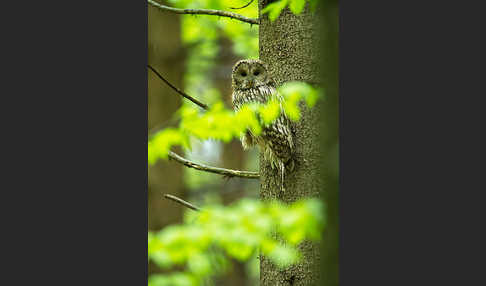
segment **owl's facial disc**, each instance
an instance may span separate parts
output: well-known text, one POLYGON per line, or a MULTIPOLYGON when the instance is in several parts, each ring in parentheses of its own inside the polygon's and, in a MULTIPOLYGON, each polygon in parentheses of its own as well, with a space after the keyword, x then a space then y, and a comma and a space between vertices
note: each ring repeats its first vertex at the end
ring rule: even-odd
POLYGON ((257 65, 252 66, 250 70, 250 74, 255 87, 257 87, 265 84, 266 82, 266 73, 263 67, 257 64, 257 65))
POLYGON ((257 87, 265 84, 266 77, 264 68, 260 65, 249 65, 245 63, 241 63, 237 69, 235 75, 235 80, 238 86, 242 89, 247 89, 257 87))

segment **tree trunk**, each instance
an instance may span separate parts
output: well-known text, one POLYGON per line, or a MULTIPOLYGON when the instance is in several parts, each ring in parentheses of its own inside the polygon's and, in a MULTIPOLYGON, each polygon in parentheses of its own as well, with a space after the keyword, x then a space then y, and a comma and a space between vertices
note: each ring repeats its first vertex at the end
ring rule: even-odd
MULTIPOLYGON (((220 51, 216 59, 216 63, 212 72, 214 76, 213 82, 216 88, 218 88, 226 102, 226 106, 231 106, 231 96, 225 96, 231 94, 232 90, 231 84, 231 76, 232 66, 238 59, 232 50, 232 44, 231 40, 225 37, 221 37, 219 41, 220 51)), ((246 153, 244 152, 239 140, 235 139, 230 142, 222 146, 222 165, 230 169, 245 170, 244 165, 246 153)), ((224 205, 228 205, 243 197, 243 187, 246 180, 239 178, 234 178, 224 182, 221 186, 220 190, 214 190, 220 194, 224 205)), ((221 277, 219 282, 214 285, 222 285, 241 286, 250 285, 248 276, 246 273, 245 264, 235 259, 231 259, 232 269, 228 275, 221 277)))
MULTIPOLYGON (((272 24, 266 15, 260 15, 259 36, 259 58, 267 64, 278 85, 290 81, 301 81, 317 85, 320 81, 319 67, 321 62, 318 51, 318 26, 316 14, 312 13, 308 7, 299 15, 295 15, 286 8, 272 24)), ((319 106, 307 110, 302 104, 301 120, 293 124, 295 133, 295 149, 294 158, 296 162, 293 172, 285 174, 285 193, 280 192, 280 174, 278 170, 272 170, 268 162, 260 154, 261 196, 262 200, 277 199, 287 202, 292 202, 302 198, 313 197, 318 197, 323 184, 322 179, 319 175, 320 157, 320 147, 318 143, 319 121, 319 106)), ((260 270, 260 285, 264 286, 289 285, 315 285, 320 278, 319 263, 320 258, 319 245, 305 241, 299 247, 299 251, 304 255, 300 263, 285 270, 280 270, 265 257, 261 257, 260 270)), ((268 4, 268 0, 259 0, 259 12, 268 4)))
POLYGON ((324 0, 322 3, 322 15, 324 22, 323 36, 324 34, 322 47, 324 52, 320 62, 323 67, 323 86, 326 92, 326 99, 321 114, 321 123, 320 142, 323 155, 322 165, 325 181, 325 186, 323 194, 323 198, 327 207, 327 211, 326 216, 327 220, 323 238, 322 248, 321 281, 320 285, 329 286, 338 286, 339 282, 339 257, 338 253, 339 247, 339 202, 338 198, 339 182, 339 138, 338 134, 339 116, 339 101, 338 90, 339 86, 338 57, 338 36, 339 32, 338 19, 338 0, 324 0))
MULTIPOLYGON (((182 48, 180 25, 180 15, 166 13, 162 13, 155 7, 148 5, 148 62, 174 85, 183 89, 184 54, 180 52, 182 48)), ((158 163, 148 168, 148 231, 157 231, 168 225, 182 222, 183 207, 164 198, 162 194, 167 193, 184 198, 183 171, 183 166, 176 163, 159 161, 158 163)), ((147 69, 148 77, 148 130, 165 128, 173 113, 177 111, 181 103, 181 97, 157 77, 152 71, 147 69)), ((149 275, 161 270, 150 261, 149 266, 149 275)))

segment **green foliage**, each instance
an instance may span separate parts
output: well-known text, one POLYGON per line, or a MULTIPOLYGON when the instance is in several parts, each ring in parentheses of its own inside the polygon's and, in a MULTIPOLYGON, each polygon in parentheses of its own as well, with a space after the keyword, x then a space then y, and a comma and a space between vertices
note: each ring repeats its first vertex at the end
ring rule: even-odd
POLYGON ((228 269, 229 265, 228 256, 242 261, 247 261, 255 257, 258 252, 266 256, 279 267, 284 268, 298 262, 300 258, 296 246, 306 239, 319 240, 325 222, 322 202, 316 199, 303 200, 289 205, 276 201, 264 203, 258 200, 244 199, 233 205, 226 207, 217 205, 205 207, 201 212, 186 212, 184 225, 168 226, 158 233, 148 232, 148 257, 161 268, 169 270, 175 266, 184 267, 185 271, 173 273, 166 275, 152 275, 149 279, 149 285, 155 286, 164 285, 204 285, 204 280, 212 276, 220 275, 228 269))
MULTIPOLYGON (((214 104, 229 96, 228 94, 222 94, 220 89, 216 87, 217 78, 213 76, 219 72, 221 61, 226 61, 218 55, 229 53, 221 43, 226 42, 231 42, 230 50, 239 58, 258 58, 258 26, 227 18, 203 15, 181 15, 181 24, 180 28, 183 47, 185 53, 184 82, 181 88, 189 94, 197 95, 198 99, 210 105, 214 104)), ((247 0, 168 0, 168 6, 182 8, 231 10, 228 7, 240 7, 247 4, 247 0)), ((199 187, 207 183, 214 183, 214 175, 185 168, 183 172, 185 181, 197 182, 199 187)), ((250 5, 243 9, 232 11, 251 18, 258 18, 258 6, 256 0, 250 5)), ((211 150, 221 149, 221 146, 212 145, 211 150)), ((194 145, 194 155, 198 154, 198 145, 194 145)), ((183 105, 192 106, 191 102, 183 101, 183 105)), ((185 154, 189 159, 193 159, 189 154, 185 154)), ((190 138, 191 143, 196 138, 190 138)), ((228 77, 228 84, 231 82, 228 77)))
POLYGON ((282 10, 286 7, 289 1, 290 0, 279 0, 281 1, 273 2, 268 5, 262 10, 262 14, 269 13, 269 18, 272 22, 276 20, 280 14, 282 10))
POLYGON ((267 104, 260 107, 259 112, 264 124, 267 125, 276 120, 280 114, 281 110, 279 102, 274 98, 267 103, 267 104))
MULTIPOLYGON (((149 286, 211 285, 210 278, 227 272, 230 266, 229 257, 248 262, 247 266, 254 275, 259 271, 257 255, 261 253, 265 255, 281 268, 297 262, 300 258, 296 246, 305 239, 319 239, 320 232, 324 225, 323 207, 318 200, 303 201, 288 205, 277 202, 264 203, 252 200, 244 200, 230 207, 208 206, 201 212, 187 212, 183 224, 166 227, 159 232, 148 232, 148 255, 150 260, 164 270, 164 274, 154 274, 149 277, 149 286)), ((219 90, 215 87, 213 73, 220 51, 222 38, 231 41, 233 53, 242 58, 258 58, 258 26, 226 18, 207 16, 181 15, 181 34, 185 53, 184 90, 211 106, 210 110, 202 111, 190 102, 183 100, 183 105, 177 113, 180 120, 179 126, 162 130, 150 138, 148 145, 148 160, 150 165, 161 159, 166 159, 171 146, 190 148, 192 141, 211 139, 227 142, 239 136, 244 130, 249 129, 258 134, 263 126, 274 121, 283 110, 294 120, 300 119, 299 102, 304 101, 310 108, 314 105, 319 92, 304 83, 289 83, 278 89, 285 99, 282 104, 275 100, 271 100, 265 105, 248 105, 236 113, 232 110, 224 108, 219 90)), ((181 8, 196 8, 227 10, 231 7, 241 7, 249 0, 168 0, 170 6, 181 8)), ((287 5, 295 13, 301 13, 306 0, 282 0, 278 11, 271 14, 275 20, 287 5)), ((258 18, 258 6, 256 0, 251 5, 235 12, 251 18, 258 18)), ((184 168, 185 175, 193 173, 194 177, 217 176, 184 168)), ((319 0, 310 0, 310 7, 319 0)))
POLYGON ((297 15, 301 13, 303 10, 305 6, 306 1, 304 0, 290 0, 289 8, 291 11, 293 13, 297 15))
POLYGON ((319 96, 319 90, 313 88, 309 85, 305 83, 301 82, 288 82, 283 85, 279 89, 280 92, 286 99, 283 104, 286 113, 290 119, 295 121, 300 119, 300 109, 298 104, 303 98, 308 106, 313 108, 319 96))
POLYGON ((214 139, 229 142, 232 138, 237 138, 248 129, 257 135, 261 133, 262 126, 267 125, 277 119, 283 109, 291 120, 298 120, 300 117, 300 111, 299 104, 303 99, 309 107, 314 106, 319 96, 319 91, 308 84, 301 82, 290 82, 283 85, 278 89, 283 98, 281 105, 274 96, 266 105, 253 103, 244 105, 238 112, 224 108, 223 102, 219 101, 212 105, 208 111, 201 112, 198 107, 191 105, 184 105, 178 112, 181 118, 179 128, 175 128, 165 129, 157 133, 149 140, 148 147, 148 157, 149 164, 153 164, 159 159, 167 159, 168 152, 172 146, 180 145, 186 148, 190 147, 188 138, 193 137, 201 140, 214 139))
MULTIPOLYGON (((188 57, 186 61, 185 90, 190 94, 199 94, 201 99, 208 103, 212 103, 219 99, 219 95, 215 97, 214 91, 211 80, 208 76, 213 67, 220 48, 219 43, 220 39, 224 37, 231 40, 233 52, 237 55, 243 58, 253 58, 258 57, 258 26, 222 17, 187 15, 181 15, 182 20, 181 29, 183 43, 188 49, 188 57), (206 94, 210 91, 214 92, 212 95, 206 94)), ((226 10, 230 7, 246 4, 244 0, 171 0, 170 2, 172 7, 199 9, 197 8, 226 10)), ((253 4, 248 7, 237 12, 248 17, 258 17, 258 8, 256 4, 253 4)))
POLYGON ((155 274, 150 276, 148 283, 148 286, 187 286, 198 285, 196 280, 191 274, 183 273, 173 273, 175 274, 167 275, 155 274))
POLYGON ((172 128, 168 128, 161 131, 151 140, 149 140, 148 145, 149 152, 148 157, 148 163, 153 164, 159 158, 167 159, 167 156, 171 146, 176 145, 181 145, 186 148, 190 148, 188 137, 183 133, 176 129, 172 128))
POLYGON ((297 15, 301 13, 304 9, 307 1, 309 2, 311 11, 315 11, 317 4, 319 0, 278 0, 280 1, 273 2, 268 5, 262 10, 262 14, 268 13, 269 18, 271 22, 275 21, 283 10, 288 6, 291 12, 297 15))

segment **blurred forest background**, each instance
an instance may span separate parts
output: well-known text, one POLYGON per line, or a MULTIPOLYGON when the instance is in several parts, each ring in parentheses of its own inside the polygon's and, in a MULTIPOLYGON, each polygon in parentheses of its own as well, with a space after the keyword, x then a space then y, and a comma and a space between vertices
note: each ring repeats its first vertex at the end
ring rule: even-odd
POLYGON ((169 0, 157 2, 148 1, 148 45, 148 122, 149 136, 148 203, 149 285, 303 285, 310 285, 321 281, 326 285, 338 286, 338 105, 337 0, 278 0, 273 2, 240 0, 169 0), (269 123, 278 117, 282 107, 294 124, 296 143, 292 154, 299 166, 285 177, 285 185, 293 191, 276 193, 282 177, 271 169, 256 148, 244 152, 237 137, 248 128, 269 123), (241 59, 260 57, 268 64, 277 82, 282 101, 236 113, 231 108, 231 74, 234 63, 241 59), (194 162, 230 169, 260 172, 260 180, 235 177, 231 178, 187 168, 176 162, 165 160, 170 149, 194 162), (252 19, 258 18, 258 4, 269 15, 260 18, 257 25, 217 16, 176 14, 172 8, 209 9, 234 12, 252 19), (172 84, 211 107, 202 116, 192 102, 185 100, 158 77, 152 67, 172 84), (174 195, 204 208, 199 214, 165 198, 164 194, 174 195), (317 52, 318 31, 324 32, 323 42, 324 53, 317 52), (318 13, 325 16, 323 28, 316 22, 318 13), (237 207, 221 208, 238 202, 237 207), (316 9, 318 1, 322 3, 322 10, 316 9), (197 140, 215 137, 219 140, 197 140), (322 237, 325 243, 316 244, 322 237), (220 108, 222 102, 227 110, 220 108))
MULTIPOLYGON (((231 68, 236 61, 246 58, 258 58, 258 25, 252 25, 227 18, 208 16, 182 15, 164 12, 148 4, 148 63, 163 75, 171 83, 209 105, 219 99, 225 101, 226 107, 231 108, 231 68)), ((241 198, 258 198, 259 181, 241 178, 225 179, 220 175, 203 172, 188 168, 174 162, 161 160, 149 168, 149 187, 148 191, 149 231, 157 231, 168 225, 182 223, 183 212, 189 211, 182 206, 164 198, 162 194, 171 194, 187 200, 197 205, 212 203, 230 204, 241 198)), ((213 140, 191 142, 192 150, 184 152, 181 147, 173 150, 193 161, 231 169, 258 171, 258 151, 254 149, 244 152, 239 141, 235 139, 228 144, 213 140)), ((149 134, 177 123, 174 114, 182 104, 193 104, 185 100, 158 78, 152 71, 148 70, 148 124, 149 134)), ((182 0, 180 1, 158 1, 159 3, 174 7, 206 8, 233 11, 251 18, 258 17, 257 0, 244 9, 233 10, 229 7, 242 7, 249 1, 243 0, 182 0)), ((247 265, 235 260, 229 274, 221 278, 218 285, 259 285, 258 261, 255 259, 247 265)), ((149 262, 149 275, 161 271, 154 263, 149 262)))

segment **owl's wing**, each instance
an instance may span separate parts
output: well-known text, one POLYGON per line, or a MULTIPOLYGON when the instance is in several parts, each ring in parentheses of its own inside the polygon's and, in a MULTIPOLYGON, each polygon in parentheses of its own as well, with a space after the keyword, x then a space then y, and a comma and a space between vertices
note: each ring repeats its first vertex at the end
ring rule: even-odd
POLYGON ((245 150, 250 148, 250 147, 254 146, 256 142, 255 141, 253 135, 252 136, 251 131, 248 130, 242 135, 240 139, 245 150))
POLYGON ((239 106, 236 101, 236 97, 237 97, 236 91, 233 91, 232 96, 232 102, 233 110, 237 111, 239 110, 239 106))
POLYGON ((281 114, 274 122, 267 126, 263 130, 262 135, 269 146, 272 152, 276 157, 285 162, 290 158, 294 148, 293 135, 291 124, 290 120, 286 114, 283 104, 283 96, 275 89, 271 96, 275 96, 280 103, 281 110, 281 114))
POLYGON ((282 116, 288 120, 288 117, 285 111, 284 104, 283 106, 284 97, 275 89, 273 96, 277 98, 278 102, 280 103, 280 107, 282 114, 282 116))

